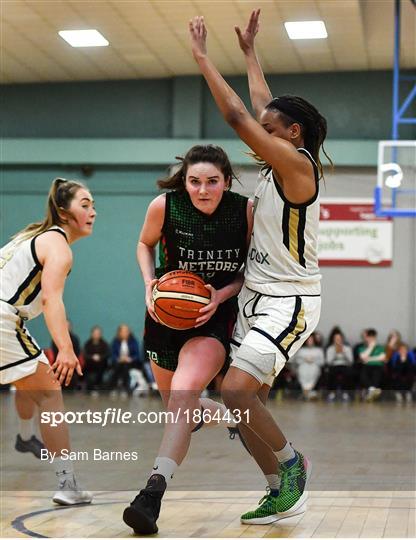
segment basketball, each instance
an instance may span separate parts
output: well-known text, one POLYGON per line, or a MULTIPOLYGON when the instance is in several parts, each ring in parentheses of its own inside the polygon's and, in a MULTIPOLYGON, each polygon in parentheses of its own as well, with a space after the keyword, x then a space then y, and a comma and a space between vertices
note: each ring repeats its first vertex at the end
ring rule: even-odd
POLYGON ((153 293, 154 311, 159 321, 170 328, 177 330, 185 330, 195 327, 195 321, 199 316, 199 310, 210 302, 210 291, 206 288, 203 280, 197 275, 191 272, 178 270, 169 272, 162 276, 154 288, 153 293))

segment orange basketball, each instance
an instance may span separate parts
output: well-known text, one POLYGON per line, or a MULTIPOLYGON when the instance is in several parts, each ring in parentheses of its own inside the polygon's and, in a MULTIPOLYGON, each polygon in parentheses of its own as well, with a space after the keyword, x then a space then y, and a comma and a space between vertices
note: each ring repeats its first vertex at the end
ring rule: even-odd
POLYGON ((199 276, 188 271, 177 270, 167 273, 161 277, 153 290, 153 301, 155 314, 161 323, 175 330, 185 330, 195 327, 195 321, 199 316, 199 309, 210 303, 210 291, 205 287, 205 283, 199 276))

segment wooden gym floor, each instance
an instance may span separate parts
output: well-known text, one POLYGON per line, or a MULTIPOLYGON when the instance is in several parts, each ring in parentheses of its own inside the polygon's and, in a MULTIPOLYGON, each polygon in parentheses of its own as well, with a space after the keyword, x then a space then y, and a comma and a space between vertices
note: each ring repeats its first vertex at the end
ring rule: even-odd
MULTIPOLYGON (((334 404, 288 401, 278 402, 271 400, 269 406, 290 440, 311 458, 314 468, 309 488, 310 497, 306 514, 265 526, 240 525, 239 514, 254 508, 264 493, 264 479, 239 442, 229 440, 223 427, 207 428, 194 435, 189 454, 177 473, 164 499, 159 525, 159 537, 296 537, 300 538, 323 537, 352 538, 415 537, 415 471, 415 405, 397 405, 393 402, 334 404)), ((94 448, 105 450, 138 451, 138 461, 94 463, 90 459, 75 463, 77 475, 83 487, 94 492, 94 504, 80 507, 57 507, 50 501, 56 483, 51 465, 37 460, 30 454, 19 454, 13 449, 16 431, 16 415, 11 394, 2 394, 0 407, 1 423, 1 537, 132 537, 131 531, 121 520, 122 510, 143 485, 150 472, 161 436, 161 427, 150 424, 102 427, 75 424, 70 427, 73 449, 85 451, 90 457, 94 448)), ((112 406, 125 411, 161 411, 160 399, 146 397, 112 401, 107 396, 95 399, 79 394, 65 396, 67 411, 97 410, 112 406)))

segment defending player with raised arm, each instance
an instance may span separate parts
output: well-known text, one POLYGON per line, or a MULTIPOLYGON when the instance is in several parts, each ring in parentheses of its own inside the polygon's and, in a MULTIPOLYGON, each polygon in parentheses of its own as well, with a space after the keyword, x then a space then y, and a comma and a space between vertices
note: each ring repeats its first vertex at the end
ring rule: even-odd
POLYGON ((255 50, 254 41, 259 29, 259 21, 260 9, 252 11, 247 27, 243 33, 238 26, 235 26, 235 30, 238 37, 240 47, 244 54, 247 67, 247 72, 249 84, 250 100, 257 119, 259 120, 266 106, 272 101, 273 97, 266 81, 255 50))
POLYGON ((227 155, 222 148, 212 145, 197 145, 190 149, 182 160, 178 171, 167 179, 158 182, 159 188, 171 190, 159 196, 150 203, 140 235, 137 252, 138 260, 145 284, 147 312, 145 323, 144 348, 148 357, 166 409, 179 420, 165 425, 161 445, 146 486, 124 511, 123 520, 139 534, 154 534, 158 529, 156 522, 159 516, 161 501, 166 488, 188 451, 192 434, 207 424, 211 426, 227 423, 227 411, 224 405, 208 398, 201 398, 201 393, 218 373, 222 370, 229 352, 231 332, 235 321, 237 308, 236 296, 241 288, 243 277, 239 271, 245 260, 252 227, 252 203, 246 198, 230 190, 234 174, 227 155), (201 309, 196 327, 189 330, 174 330, 159 323, 154 313, 151 297, 153 288, 158 278, 170 271, 185 268, 190 264, 194 265, 212 293, 210 303, 201 309), (155 248, 159 243, 159 267, 155 270, 155 248), (195 419, 194 411, 199 413, 195 419))
MULTIPOLYGON (((61 384, 68 385, 75 369, 82 376, 82 371, 73 349, 68 329, 63 296, 65 281, 72 265, 72 254, 70 244, 91 234, 96 215, 93 199, 88 189, 79 182, 58 178, 53 181, 47 200, 47 214, 43 222, 31 224, 15 235, 11 241, 0 250, 0 380, 1 384, 13 383, 16 388, 16 407, 20 421, 20 431, 16 441, 16 451, 31 452, 39 458, 44 445, 34 436, 33 419, 37 407, 40 411, 64 411, 61 384), (47 358, 25 326, 25 321, 36 317, 43 312, 48 331, 59 350, 54 364, 50 367, 47 358)), ((71 462, 60 458, 62 450, 70 450, 69 432, 65 422, 56 427, 41 422, 40 427, 43 442, 49 452, 56 452, 55 471, 59 481, 59 488, 52 500, 59 504, 68 505, 92 502, 91 493, 78 490, 71 462)))
POLYGON ((239 97, 226 82, 208 57, 206 42, 207 32, 203 17, 195 17, 189 24, 192 52, 223 117, 264 164, 260 172, 261 181, 255 193, 253 234, 251 239, 245 273, 245 282, 239 296, 239 313, 232 340, 230 368, 224 380, 222 391, 224 401, 230 409, 243 407, 250 409, 250 425, 240 428, 253 456, 266 476, 270 490, 257 509, 242 516, 242 523, 265 524, 303 512, 307 498, 306 482, 311 470, 307 459, 290 445, 264 404, 274 380, 288 359, 293 356, 317 325, 320 313, 320 278, 317 251, 317 241, 319 218, 319 180, 322 176, 322 165, 318 157, 327 133, 326 120, 314 106, 299 96, 286 95, 273 99, 264 78, 254 47, 260 10, 254 10, 244 32, 235 27, 241 49, 245 55, 252 103, 258 120, 252 117, 239 97))

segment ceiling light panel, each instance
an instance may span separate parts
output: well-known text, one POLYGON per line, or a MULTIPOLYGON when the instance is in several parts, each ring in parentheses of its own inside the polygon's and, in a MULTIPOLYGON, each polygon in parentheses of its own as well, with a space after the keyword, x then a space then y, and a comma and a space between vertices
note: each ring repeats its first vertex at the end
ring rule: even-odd
POLYGON ((109 42, 105 39, 103 35, 95 29, 88 29, 84 30, 73 30, 59 31, 58 34, 68 43, 73 47, 95 47, 108 46, 109 42))
POLYGON ((320 21, 307 21, 285 22, 284 24, 288 35, 290 39, 294 40, 301 39, 324 39, 328 37, 327 31, 325 25, 323 21, 319 20, 320 21))

